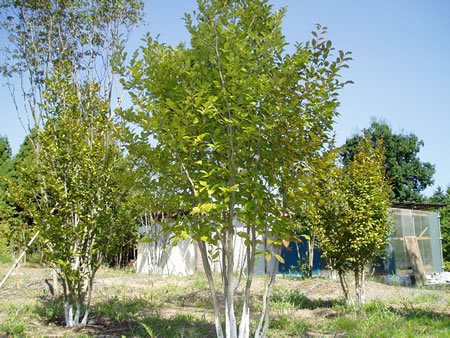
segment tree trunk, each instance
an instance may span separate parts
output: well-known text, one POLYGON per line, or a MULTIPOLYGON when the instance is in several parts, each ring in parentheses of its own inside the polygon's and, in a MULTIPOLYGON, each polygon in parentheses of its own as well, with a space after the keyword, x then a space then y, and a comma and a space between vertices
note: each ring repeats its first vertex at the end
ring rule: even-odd
POLYGON ((359 307, 365 303, 365 295, 364 284, 365 280, 364 271, 364 265, 359 267, 355 270, 355 289, 356 303, 359 307))
POLYGON ((247 227, 247 233, 251 239, 251 245, 246 247, 247 257, 247 278, 243 302, 243 306, 240 325, 239 328, 239 338, 248 338, 250 333, 250 308, 249 304, 250 300, 250 291, 254 270, 254 265, 256 249, 256 236, 254 227, 251 228, 247 227))
POLYGON ((355 301, 357 306, 359 306, 361 303, 361 299, 360 280, 360 271, 359 267, 357 267, 354 272, 355 286, 355 301))
POLYGON ((347 283, 345 277, 345 272, 338 270, 341 286, 343 290, 344 295, 346 302, 347 305, 351 305, 353 304, 353 300, 351 296, 349 295, 349 291, 347 283))
POLYGON ((81 324, 82 326, 86 326, 88 321, 88 317, 90 312, 90 308, 92 296, 93 286, 94 279, 96 272, 95 270, 89 280, 88 289, 88 297, 86 307, 86 311, 83 317, 81 324))
MULTIPOLYGON (((222 271, 224 282, 225 310, 226 337, 233 338, 237 338, 237 326, 234 309, 234 298, 233 300, 234 292, 234 278, 233 274, 234 270, 234 259, 233 236, 233 229, 230 228, 230 223, 227 228, 223 245, 223 254, 225 258, 224 261, 225 265, 222 267, 222 271)), ((232 223, 231 227, 235 227, 232 223)))
POLYGON ((57 271, 56 271, 54 267, 52 270, 53 288, 54 293, 53 295, 55 299, 58 295, 59 293, 59 287, 57 271))
POLYGON ((275 260, 272 271, 269 267, 265 283, 265 286, 263 300, 263 308, 257 328, 255 334, 255 338, 263 337, 267 337, 270 321, 270 297, 272 288, 275 281, 276 274, 278 270, 278 260, 275 260))
POLYGON ((216 334, 218 338, 223 338, 223 334, 221 321, 220 316, 220 308, 217 299, 217 295, 215 287, 211 269, 206 248, 205 242, 199 240, 197 243, 200 250, 201 255, 206 276, 207 276, 209 286, 213 304, 214 311, 215 321, 216 334))
POLYGON ((314 247, 315 237, 312 233, 308 242, 308 249, 309 253, 308 258, 308 271, 309 277, 312 277, 313 273, 314 252, 314 247))

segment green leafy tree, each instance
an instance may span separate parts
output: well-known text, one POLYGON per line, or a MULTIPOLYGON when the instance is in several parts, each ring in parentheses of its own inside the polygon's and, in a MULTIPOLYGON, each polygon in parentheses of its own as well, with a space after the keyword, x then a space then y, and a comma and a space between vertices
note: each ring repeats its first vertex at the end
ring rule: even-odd
POLYGON ((99 93, 99 88, 95 83, 86 85, 81 92, 82 96, 67 73, 60 71, 48 81, 45 105, 47 121, 42 130, 37 133, 41 147, 40 160, 37 170, 41 179, 37 182, 44 187, 31 188, 38 203, 23 209, 35 211, 31 214, 45 246, 45 260, 54 267, 62 279, 65 304, 65 318, 67 326, 86 325, 90 309, 90 302, 95 273, 121 242, 124 226, 114 219, 124 193, 123 187, 120 182, 122 175, 121 165, 122 159, 121 153, 113 137, 114 124, 110 121, 108 101, 103 99, 99 93), (82 313, 85 304, 87 309, 82 313), (40 195, 43 190, 46 195, 40 195))
POLYGON ((333 148, 333 141, 329 144, 329 149, 325 150, 321 154, 309 159, 304 169, 302 174, 299 178, 299 185, 289 193, 291 194, 293 210, 298 214, 306 218, 303 223, 298 232, 307 232, 308 248, 308 252, 306 264, 306 272, 308 276, 312 276, 314 253, 314 249, 317 245, 316 234, 323 221, 321 212, 323 212, 320 208, 326 200, 325 191, 330 188, 334 178, 333 173, 336 173, 336 160, 338 149, 333 148))
POLYGON ((2 205, 6 202, 5 199, 5 183, 6 185, 5 179, 11 176, 13 171, 12 158, 12 153, 7 137, 0 137, 0 195, 0 202, 2 205))
MULTIPOLYGON (((391 200, 398 202, 419 202, 425 198, 420 193, 429 186, 433 184, 433 176, 435 172, 434 165, 427 162, 423 162, 419 159, 418 154, 424 143, 413 134, 394 134, 386 122, 373 120, 369 128, 364 130, 364 134, 370 136, 374 147, 380 140, 385 150, 384 158, 386 169, 386 176, 391 182, 392 188, 391 200)), ((343 160, 346 165, 352 160, 358 151, 358 147, 364 137, 361 135, 354 135, 346 141, 341 154, 343 160)))
POLYGON ((359 150, 347 166, 341 166, 333 157, 333 153, 328 153, 321 165, 315 167, 310 179, 316 188, 308 190, 310 206, 308 216, 319 226, 314 227, 320 247, 330 267, 338 272, 343 290, 348 303, 353 303, 345 278, 346 272, 353 271, 355 280, 355 291, 357 304, 364 303, 364 266, 372 261, 381 254, 386 245, 391 228, 389 209, 389 199, 390 187, 384 176, 383 152, 380 141, 375 149, 367 136, 359 145, 359 150))
POLYGON ((1 169, 0 174, 4 177, 6 173, 5 170, 5 164, 7 164, 10 160, 11 162, 12 152, 7 137, 1 136, 0 137, 0 167, 1 169))
POLYGON ((96 269, 112 246, 110 242, 118 236, 105 237, 115 228, 114 218, 117 184, 114 178, 118 158, 112 123, 117 113, 112 101, 118 93, 114 92, 115 74, 113 67, 132 29, 142 17, 143 1, 108 1, 102 0, 88 1, 18 1, 8 0, 1 3, 1 25, 8 37, 8 43, 4 46, 6 61, 0 68, 7 79, 19 78, 22 83, 20 97, 24 98, 23 105, 19 101, 13 85, 9 82, 19 117, 29 129, 36 128, 37 139, 29 138, 34 154, 34 165, 23 171, 24 185, 15 189, 24 193, 15 195, 45 239, 48 259, 64 280, 66 324, 70 326, 87 324, 90 294, 96 269), (82 320, 80 314, 87 291, 88 307, 82 320), (36 204, 26 204, 33 199, 36 204))
POLYGON ((439 186, 429 200, 430 202, 435 203, 443 203, 448 205, 443 208, 439 209, 441 230, 442 244, 443 256, 447 272, 449 270, 450 258, 450 204, 450 187, 449 185, 445 191, 439 186))
MULTIPOLYGON (((22 207, 16 203, 15 196, 18 189, 23 190, 19 187, 25 183, 25 178, 31 182, 33 187, 37 182, 35 170, 29 170, 30 175, 24 176, 24 168, 35 168, 35 159, 33 149, 30 140, 35 141, 37 133, 33 128, 31 135, 27 135, 20 147, 18 153, 11 159, 11 171, 4 182, 5 186, 5 204, 2 210, 2 217, 6 225, 5 238, 7 238, 14 259, 17 252, 21 253, 33 235, 33 230, 32 226, 33 222, 28 213, 24 211, 22 207)), ((34 251, 38 250, 39 244, 39 239, 27 250, 34 251)), ((27 260, 25 255, 24 260, 27 260)))
POLYGON ((12 175, 13 168, 11 159, 12 153, 7 137, 0 137, 0 256, 4 257, 7 256, 9 250, 8 235, 8 231, 7 216, 9 209, 6 194, 6 179, 12 175))
POLYGON ((14 169, 12 155, 12 151, 8 141, 7 137, 0 137, 0 195, 0 199, 2 204, 6 202, 5 198, 6 184, 5 180, 13 175, 14 169))
MULTIPOLYGON (((186 26, 191 35, 191 48, 169 46, 158 42, 147 36, 146 43, 135 56, 127 70, 127 78, 122 84, 129 89, 135 108, 123 113, 128 121, 139 126, 140 134, 130 136, 130 151, 139 151, 145 154, 153 174, 153 183, 177 184, 165 189, 174 191, 170 198, 165 198, 169 208, 175 205, 182 211, 179 218, 167 230, 176 238, 191 238, 197 242, 209 284, 215 316, 216 331, 219 338, 223 336, 221 312, 211 270, 211 259, 220 260, 225 302, 225 334, 229 337, 237 337, 238 331, 234 308, 235 284, 233 235, 242 237, 247 247, 247 268, 248 276, 243 297, 239 335, 246 338, 249 334, 250 308, 250 291, 259 238, 265 237, 271 243, 263 251, 265 258, 272 263, 282 259, 279 254, 281 245, 286 245, 294 238, 296 218, 291 215, 288 203, 288 193, 305 159, 314 155, 328 137, 337 108, 336 91, 344 85, 337 76, 349 58, 342 50, 336 58, 332 56, 331 42, 323 38, 324 29, 319 26, 314 39, 304 45, 298 44, 293 55, 287 55, 284 50, 286 43, 281 32, 281 23, 285 10, 273 12, 266 1, 209 1, 199 0, 197 14, 185 16, 186 26), (237 233, 235 225, 236 219, 244 224, 237 233)), ((276 266, 267 280, 262 314, 255 335, 268 335, 270 290, 275 280, 276 266)))

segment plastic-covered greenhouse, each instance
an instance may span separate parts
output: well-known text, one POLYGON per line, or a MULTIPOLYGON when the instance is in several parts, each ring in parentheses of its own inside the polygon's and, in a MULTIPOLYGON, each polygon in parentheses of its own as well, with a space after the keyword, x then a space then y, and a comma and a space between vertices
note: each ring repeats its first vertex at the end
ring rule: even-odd
POLYGON ((442 243, 438 212, 421 210, 419 205, 413 204, 409 204, 410 209, 406 209, 407 205, 402 205, 402 208, 397 207, 391 209, 394 220, 393 230, 390 239, 387 258, 384 263, 386 273, 401 275, 410 273, 415 264, 414 257, 417 256, 423 264, 423 268, 427 274, 443 271, 442 243), (414 207, 418 209, 412 209, 414 207))

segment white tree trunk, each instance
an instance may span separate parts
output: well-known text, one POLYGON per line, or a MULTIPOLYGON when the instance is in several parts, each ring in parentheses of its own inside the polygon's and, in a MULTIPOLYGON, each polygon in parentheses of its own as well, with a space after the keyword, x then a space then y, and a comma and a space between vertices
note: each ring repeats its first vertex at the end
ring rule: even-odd
MULTIPOLYGON (((270 301, 271 291, 275 281, 276 274, 278 270, 278 260, 275 260, 272 271, 269 266, 267 273, 267 277, 265 283, 265 287, 263 299, 263 308, 257 328, 255 334, 255 338, 263 337, 267 337, 270 321, 270 301)), ((274 257, 271 259, 275 259, 274 257)))
POLYGON ((217 299, 217 295, 212 274, 211 268, 209 263, 208 256, 206 248, 206 244, 202 241, 197 241, 198 247, 199 247, 203 263, 204 270, 207 277, 211 295, 213 304, 215 321, 216 334, 218 338, 223 338, 223 333, 221 321, 220 317, 220 308, 217 299))
POLYGON ((240 325, 239 328, 239 338, 248 338, 250 334, 250 309, 249 305, 250 299, 250 291, 254 270, 254 265, 256 249, 256 237, 254 227, 250 230, 248 227, 247 233, 251 239, 251 246, 247 246, 246 250, 247 252, 247 278, 245 291, 244 293, 243 306, 240 325))
MULTIPOLYGON (((224 279, 225 312, 226 337, 231 338, 237 338, 237 325, 235 316, 234 305, 234 278, 233 274, 234 270, 234 258, 233 235, 233 228, 230 229, 230 223, 229 225, 223 242, 223 246, 224 266, 222 267, 223 281, 224 279)), ((231 227, 235 227, 234 226, 231 222, 231 227)))

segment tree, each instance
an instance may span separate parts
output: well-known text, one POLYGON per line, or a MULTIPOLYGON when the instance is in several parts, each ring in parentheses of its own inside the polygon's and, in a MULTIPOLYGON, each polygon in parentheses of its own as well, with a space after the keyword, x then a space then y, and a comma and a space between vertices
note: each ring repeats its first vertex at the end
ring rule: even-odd
MULTIPOLYGON (((24 168, 34 168, 27 177, 31 186, 35 186, 37 182, 35 171, 35 159, 32 146, 30 140, 35 141, 37 134, 35 129, 32 129, 31 135, 27 135, 21 145, 17 154, 9 162, 9 167, 8 174, 3 176, 4 192, 4 202, 0 216, 5 224, 5 238, 7 238, 10 250, 14 261, 17 251, 20 255, 25 249, 26 245, 33 236, 33 231, 32 227, 33 221, 20 205, 17 204, 15 197, 16 188, 24 184, 24 168)), ((27 249, 30 251, 37 248, 38 239, 32 247, 27 249)), ((24 260, 27 260, 25 255, 24 260)))
POLYGON ((8 209, 8 205, 6 195, 6 179, 11 176, 12 172, 12 158, 11 160, 12 153, 7 137, 0 137, 0 239, 0 255, 5 255, 8 250, 8 226, 5 219, 8 209))
POLYGON ((307 260, 305 260, 307 275, 312 276, 314 253, 314 249, 317 245, 316 234, 322 225, 323 219, 320 208, 325 202, 326 198, 325 193, 336 180, 335 176, 337 168, 336 165, 337 149, 333 147, 334 140, 329 143, 329 149, 325 149, 320 156, 310 158, 299 180, 299 184, 295 190, 291 191, 292 202, 295 212, 305 218, 304 225, 299 231, 307 232, 308 246, 307 260))
POLYGON ((308 190, 310 195, 308 199, 310 203, 308 215, 317 225, 315 231, 322 251, 330 267, 338 272, 345 297, 348 303, 353 303, 345 278, 346 271, 353 271, 355 280, 355 291, 357 304, 364 304, 364 266, 372 261, 381 254, 387 243, 391 228, 389 209, 389 199, 390 187, 384 176, 383 152, 380 141, 374 149, 369 138, 365 137, 359 145, 359 150, 347 166, 341 166, 337 163, 332 152, 326 154, 322 163, 318 166, 313 167, 313 173, 309 178, 317 188, 308 190))
POLYGON ((9 82, 20 121, 30 130, 35 127, 37 134, 36 139, 28 138, 33 149, 35 174, 31 169, 23 173, 25 184, 22 189, 23 194, 16 194, 17 201, 27 207, 26 212, 30 214, 46 243, 47 258, 63 279, 65 302, 66 326, 87 324, 93 279, 99 265, 113 245, 111 241, 117 238, 110 233, 118 227, 112 216, 117 207, 119 192, 115 171, 118 167, 119 152, 114 132, 118 127, 113 125, 117 110, 112 101, 119 94, 114 92, 115 74, 113 68, 131 30, 142 17, 143 1, 67 1, 63 0, 29 1, 6 0, 1 4, 2 26, 8 35, 8 43, 5 48, 7 59, 1 69, 7 78, 20 77, 24 108, 20 111, 13 84, 9 82), (87 291, 87 309, 81 321, 79 317, 87 291), (26 204, 30 200, 35 200, 36 204, 26 204))
POLYGON ((0 199, 4 201, 5 188, 5 184, 4 179, 9 177, 13 174, 13 170, 12 153, 7 137, 0 137, 0 192, 1 194, 0 199))
POLYGON ((13 166, 12 165, 12 153, 7 137, 0 137, 0 198, 2 205, 5 200, 5 184, 4 179, 10 176, 12 173, 13 166))
POLYGON ((25 186, 28 195, 32 195, 37 203, 27 204, 28 199, 22 199, 23 208, 29 212, 40 232, 40 236, 45 245, 45 259, 57 272, 62 279, 64 294, 65 319, 67 326, 86 325, 90 309, 90 303, 95 273, 101 265, 111 254, 122 237, 122 225, 114 221, 115 213, 124 194, 123 187, 118 180, 123 178, 120 172, 121 154, 112 134, 114 126, 109 117, 109 108, 108 101, 101 98, 97 84, 87 84, 82 91, 83 96, 79 97, 79 92, 67 72, 62 71, 55 74, 49 81, 45 95, 46 125, 37 133, 41 148, 39 164, 37 168, 40 179, 37 187, 25 186), (86 304, 85 313, 81 312, 86 304))
MULTIPOLYGON (((319 26, 314 39, 304 45, 298 44, 294 54, 286 55, 283 48, 286 44, 280 27, 285 10, 273 12, 266 1, 200 1, 195 16, 185 15, 186 26, 191 35, 191 48, 169 46, 153 40, 148 34, 145 45, 135 54, 122 85, 129 90, 135 108, 123 113, 126 119, 143 131, 129 138, 132 149, 147 149, 148 166, 154 171, 154 182, 161 180, 178 184, 171 187, 173 200, 181 211, 177 220, 166 229, 176 238, 191 238, 198 243, 209 284, 215 316, 216 331, 219 338, 223 336, 220 309, 211 269, 211 258, 220 260, 225 302, 225 334, 229 337, 237 337, 238 331, 234 308, 235 284, 233 235, 242 237, 247 247, 247 274, 239 332, 242 337, 248 337, 250 316, 249 297, 258 242, 265 237, 270 244, 264 250, 265 259, 272 262, 283 259, 279 256, 280 246, 294 239, 294 225, 296 220, 289 211, 287 195, 305 159, 316 153, 328 136, 337 108, 336 91, 344 86, 337 76, 350 58, 340 50, 338 58, 333 59, 331 43, 322 37, 325 29, 319 26), (237 233, 235 226, 236 219, 244 224, 244 228, 237 233)), ((266 336, 269 324, 270 291, 275 280, 276 264, 273 264, 265 289, 263 312, 255 335, 266 336)))
POLYGON ((3 169, 4 164, 9 160, 11 160, 12 152, 7 137, 1 136, 0 137, 0 167, 2 167, 3 169))
POLYGON ((444 263, 446 267, 446 270, 448 270, 448 265, 450 261, 450 240, 449 242, 450 234, 450 184, 445 191, 439 186, 429 200, 430 202, 435 203, 444 203, 448 205, 443 208, 439 209, 442 244, 444 263))
MULTIPOLYGON (((392 191, 391 200, 398 202, 417 202, 423 200, 423 196, 420 194, 424 189, 433 184, 433 177, 435 170, 434 165, 427 162, 421 162, 418 156, 420 148, 425 144, 413 134, 394 134, 386 122, 373 120, 368 129, 364 130, 364 134, 370 136, 374 148, 381 139, 385 152, 384 156, 386 169, 386 177, 391 181, 392 187, 392 191)), ((363 135, 354 135, 346 141, 341 154, 343 160, 346 165, 353 159, 357 151, 359 145, 363 139, 363 135)))
POLYGON ((121 1, 117 0, 112 1, 98 0, 90 1, 46 0, 4 0, 1 5, 1 27, 9 37, 3 48, 6 56, 1 69, 6 79, 20 78, 22 94, 25 98, 22 109, 16 96, 15 87, 12 82, 8 82, 19 117, 24 127, 30 132, 32 128, 40 129, 45 121, 45 113, 41 110, 42 96, 47 81, 56 63, 67 62, 74 73, 73 78, 79 83, 96 79, 101 86, 101 94, 111 99, 113 95, 114 73, 111 65, 116 62, 117 53, 122 49, 132 29, 142 17, 143 2, 138 0, 121 1))

